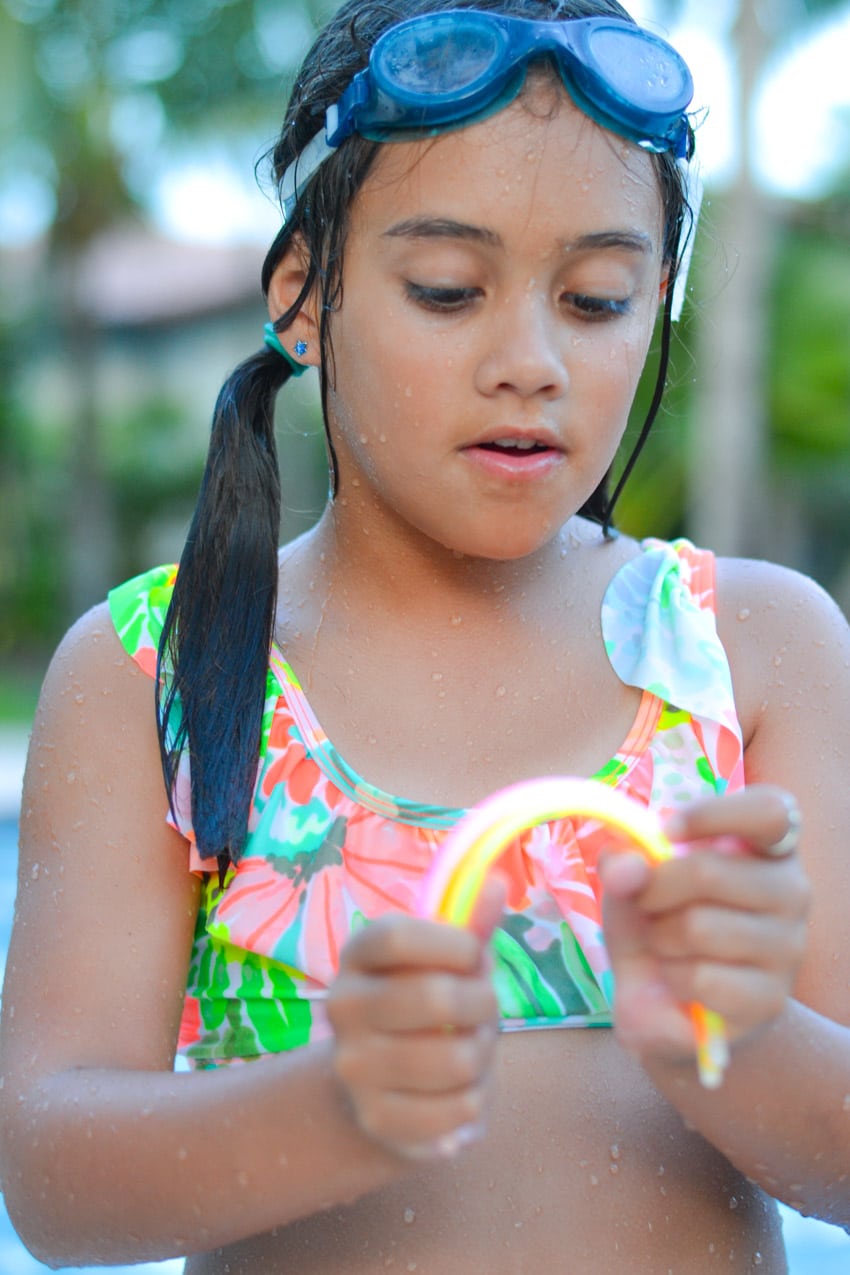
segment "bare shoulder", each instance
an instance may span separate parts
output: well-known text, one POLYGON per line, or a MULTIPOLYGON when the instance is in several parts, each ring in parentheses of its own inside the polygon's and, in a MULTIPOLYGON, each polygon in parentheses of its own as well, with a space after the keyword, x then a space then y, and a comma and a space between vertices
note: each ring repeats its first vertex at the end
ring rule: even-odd
POLYGON ((168 1066, 176 1030, 196 909, 197 885, 189 874, 186 842, 167 824, 168 803, 159 757, 152 678, 123 649, 104 605, 87 613, 65 636, 48 669, 36 715, 26 771, 22 806, 16 919, 10 951, 7 995, 17 1003, 13 1036, 38 1030, 43 1064, 168 1066), (42 1036, 44 1023, 51 1023, 49 1047, 42 1036), (139 1020, 150 1025, 144 1034, 138 1030, 139 1020))
POLYGON ((47 758, 64 757, 75 764, 66 769, 63 777, 70 788, 76 781, 97 785, 101 776, 121 767, 123 759, 130 754, 138 783, 149 779, 164 801, 156 735, 154 682, 123 647, 104 602, 86 613, 65 635, 53 657, 44 680, 33 729, 27 784, 32 780, 31 768, 34 758, 42 761, 43 781, 54 776, 54 768, 46 764, 47 758))
POLYGON ((796 995, 812 1007, 844 1023, 850 1023, 848 960, 835 954, 846 952, 846 919, 850 898, 850 857, 846 852, 846 829, 850 820, 850 794, 846 780, 846 752, 850 729, 850 630, 839 608, 824 590, 805 576, 768 563, 725 560, 718 565, 718 624, 729 654, 739 714, 745 737, 745 771, 748 782, 774 782, 795 795, 803 813, 803 834, 800 851, 812 888, 806 957, 797 982, 796 995))
POLYGON ((804 574, 768 561, 722 558, 717 561, 717 604, 718 630, 729 657, 739 714, 746 737, 754 731, 770 705, 789 706, 820 701, 825 695, 850 693, 850 626, 837 604, 821 586, 804 574))
POLYGON ((137 686, 139 695, 153 709, 153 683, 124 648, 113 625, 108 605, 105 601, 85 613, 68 631, 60 643, 49 666, 43 689, 40 710, 47 699, 51 707, 58 707, 70 693, 79 708, 84 702, 71 692, 73 687, 91 683, 94 689, 100 689, 104 698, 119 688, 125 691, 132 685, 137 686), (58 696, 59 704, 53 705, 54 696, 58 696))

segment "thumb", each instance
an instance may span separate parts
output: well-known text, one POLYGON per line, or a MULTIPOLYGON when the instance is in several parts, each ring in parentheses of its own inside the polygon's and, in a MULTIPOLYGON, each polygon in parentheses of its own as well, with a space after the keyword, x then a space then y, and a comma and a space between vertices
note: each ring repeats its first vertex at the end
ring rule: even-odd
POLYGON ((497 873, 488 876, 483 885, 475 905, 468 927, 485 943, 489 940, 504 910, 507 894, 507 888, 504 879, 497 873))
POLYGON ((599 862, 599 874, 603 892, 603 923, 609 956, 615 968, 620 961, 631 959, 639 960, 646 956, 645 922, 635 899, 648 883, 652 869, 644 857, 637 853, 624 852, 605 855, 599 862))

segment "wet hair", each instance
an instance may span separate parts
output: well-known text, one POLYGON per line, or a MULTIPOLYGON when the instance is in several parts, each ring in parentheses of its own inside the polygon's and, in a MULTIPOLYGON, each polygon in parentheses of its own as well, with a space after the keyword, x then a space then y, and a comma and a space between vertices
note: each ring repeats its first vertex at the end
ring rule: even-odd
MULTIPOLYGON (((245 842, 255 783, 276 601, 280 487, 274 432, 274 401, 292 371, 280 354, 265 347, 238 366, 222 388, 215 407, 208 458, 160 642, 157 683, 157 719, 164 774, 171 802, 181 753, 189 753, 193 827, 200 856, 217 861, 221 880, 230 862, 237 862, 245 842)), ((565 21, 600 15, 633 19, 613 0, 346 0, 319 34, 297 76, 279 138, 268 156, 278 189, 285 171, 324 124, 325 110, 340 97, 384 30, 404 19, 449 8, 474 8, 522 17, 565 21)), ((267 293, 275 270, 296 235, 306 255, 306 278, 296 302, 274 322, 277 333, 286 331, 315 287, 320 298, 321 392, 334 491, 339 477, 325 413, 328 379, 333 373, 328 321, 341 302, 343 258, 351 203, 375 160, 380 144, 353 134, 320 166, 269 249, 262 271, 262 292, 267 293)), ((687 207, 678 165, 670 154, 653 155, 664 213, 663 256, 671 271, 653 406, 612 498, 607 475, 579 512, 609 528, 615 500, 649 431, 663 393, 669 338, 672 285, 687 207)))

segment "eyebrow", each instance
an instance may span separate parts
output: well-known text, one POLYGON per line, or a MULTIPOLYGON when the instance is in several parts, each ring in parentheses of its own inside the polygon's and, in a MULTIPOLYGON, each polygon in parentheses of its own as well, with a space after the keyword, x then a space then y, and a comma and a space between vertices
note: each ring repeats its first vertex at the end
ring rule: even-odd
MULTIPOLYGON (((486 227, 460 222, 447 218, 415 217, 397 223, 384 232, 384 237, 403 238, 418 240, 448 238, 477 243, 499 248, 503 246, 503 241, 498 233, 486 227)), ((558 245, 566 252, 600 251, 609 249, 624 250, 642 255, 652 253, 654 244, 650 236, 638 231, 615 230, 588 233, 571 240, 561 240, 558 245)))
POLYGON ((570 241, 561 241, 565 251, 582 251, 608 249, 608 248, 631 251, 640 254, 651 253, 654 245, 651 237, 643 232, 629 231, 605 231, 586 234, 570 241))
POLYGON ((445 218, 415 217, 396 224, 384 232, 385 237, 391 237, 415 239, 451 238, 485 244, 495 247, 503 246, 501 238, 496 232, 486 228, 445 218))

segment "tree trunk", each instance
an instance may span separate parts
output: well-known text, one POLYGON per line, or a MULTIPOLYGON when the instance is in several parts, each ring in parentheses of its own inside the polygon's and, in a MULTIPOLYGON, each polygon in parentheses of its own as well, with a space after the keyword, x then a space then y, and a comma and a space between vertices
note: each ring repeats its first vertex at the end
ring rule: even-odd
POLYGON ((758 17, 755 0, 741 0, 733 35, 737 53, 738 75, 737 130, 741 158, 734 183, 708 206, 708 229, 702 231, 717 240, 717 259, 727 262, 727 271, 716 287, 709 285, 697 341, 697 398, 689 456, 688 531, 695 541, 724 554, 761 556, 770 550, 765 532, 767 423, 765 418, 766 294, 775 238, 772 200, 754 184, 751 157, 751 118, 754 86, 771 42, 758 17))

